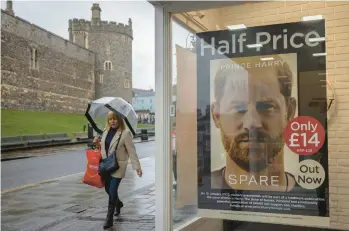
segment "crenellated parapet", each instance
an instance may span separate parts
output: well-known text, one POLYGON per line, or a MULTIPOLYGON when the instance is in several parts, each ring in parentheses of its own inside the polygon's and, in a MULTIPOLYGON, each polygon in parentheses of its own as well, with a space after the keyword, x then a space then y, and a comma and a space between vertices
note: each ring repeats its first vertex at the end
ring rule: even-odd
POLYGON ((90 31, 91 23, 90 21, 84 19, 80 19, 74 18, 73 20, 69 20, 69 29, 71 29, 73 31, 83 31, 87 32, 90 31))
POLYGON ((110 32, 119 33, 127 35, 132 38, 134 38, 133 37, 132 23, 130 19, 128 25, 126 25, 123 23, 119 23, 112 21, 101 21, 99 25, 93 26, 92 25, 91 31, 98 32, 110 32))
POLYGON ((69 20, 69 31, 76 32, 96 32, 101 33, 106 32, 111 33, 119 33, 127 35, 133 39, 132 21, 130 18, 129 21, 127 25, 123 23, 119 23, 112 21, 100 21, 98 24, 94 25, 89 21, 84 19, 78 19, 74 18, 76 19, 69 20))

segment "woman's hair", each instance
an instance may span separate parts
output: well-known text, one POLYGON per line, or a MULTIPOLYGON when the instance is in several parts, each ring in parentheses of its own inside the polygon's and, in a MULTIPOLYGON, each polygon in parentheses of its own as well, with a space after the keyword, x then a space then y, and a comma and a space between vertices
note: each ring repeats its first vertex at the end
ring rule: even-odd
POLYGON ((107 120, 106 122, 105 129, 109 129, 110 128, 109 121, 112 118, 117 120, 118 122, 119 129, 120 128, 123 132, 125 129, 125 123, 123 119, 118 115, 111 111, 110 111, 107 116, 107 120))

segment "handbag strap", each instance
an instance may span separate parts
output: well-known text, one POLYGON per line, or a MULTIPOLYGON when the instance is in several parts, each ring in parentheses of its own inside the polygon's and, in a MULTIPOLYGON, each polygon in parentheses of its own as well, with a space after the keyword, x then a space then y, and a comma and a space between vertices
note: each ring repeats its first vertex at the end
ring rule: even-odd
POLYGON ((117 162, 116 151, 118 147, 122 134, 122 132, 121 130, 120 136, 119 136, 117 144, 115 148, 115 155, 114 156, 116 164, 117 162))
MULTIPOLYGON (((121 132, 117 142, 115 149, 115 159, 116 157, 116 151, 118 147, 122 134, 122 130, 121 132)), ((106 153, 106 156, 108 156, 108 153, 106 153)))
POLYGON ((122 131, 121 130, 120 136, 119 136, 117 144, 115 148, 115 153, 117 149, 122 135, 122 131))

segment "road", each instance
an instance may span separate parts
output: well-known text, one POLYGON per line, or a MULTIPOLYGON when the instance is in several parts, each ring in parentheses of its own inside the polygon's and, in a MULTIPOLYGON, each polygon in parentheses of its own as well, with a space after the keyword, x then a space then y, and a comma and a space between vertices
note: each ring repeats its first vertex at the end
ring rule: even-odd
MULTIPOLYGON (((24 159, 20 159, 3 162, 1 168, 1 190, 9 189, 39 182, 72 174, 82 172, 84 172, 86 168, 86 159, 85 150, 84 149, 67 152, 60 152, 49 155, 24 159)), ((154 140, 149 142, 139 143, 135 144, 139 158, 143 158, 155 155, 155 144, 154 140)))

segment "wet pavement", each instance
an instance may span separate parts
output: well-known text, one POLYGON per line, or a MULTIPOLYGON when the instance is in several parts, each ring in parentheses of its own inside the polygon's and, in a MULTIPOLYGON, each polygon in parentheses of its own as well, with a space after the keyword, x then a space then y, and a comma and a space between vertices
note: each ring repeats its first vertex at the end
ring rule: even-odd
MULTIPOLYGON (((68 230, 77 231, 82 230, 86 231, 103 230, 102 228, 107 210, 107 196, 104 190, 92 187, 82 183, 83 172, 77 174, 60 178, 52 182, 42 184, 16 191, 3 194, 1 211, 2 215, 2 229, 7 231, 14 230, 68 230)), ((140 160, 143 171, 143 175, 140 179, 134 170, 129 166, 125 177, 122 181, 119 189, 120 199, 124 202, 124 206, 119 217, 115 217, 114 221, 114 225, 110 230, 130 231, 139 230, 155 230, 155 188, 154 184, 155 176, 155 161, 154 157, 147 157, 140 160)), ((178 210, 174 209, 174 225, 175 227, 190 219, 196 212, 195 207, 185 207, 178 210)))
MULTIPOLYGON (((1 175, 1 190, 6 190, 25 185, 43 181, 67 175, 84 172, 86 168, 87 159, 86 156, 86 144, 83 146, 77 146, 75 147, 71 146, 70 149, 64 148, 55 152, 40 150, 27 150, 18 152, 18 155, 28 155, 33 154, 37 156, 29 158, 11 160, 2 162, 1 175), (22 169, 19 172, 18 169, 22 169)), ((137 153, 139 158, 149 157, 154 155, 155 149, 155 141, 147 142, 135 143, 137 153)))
MULTIPOLYGON (((87 143, 83 143, 79 144, 61 145, 60 146, 44 147, 39 148, 24 150, 14 150, 3 152, 1 154, 1 161, 9 161, 15 159, 29 158, 31 157, 44 156, 51 155, 57 153, 74 151, 84 149, 86 149, 87 145, 87 143)), ((141 138, 134 138, 133 141, 136 145, 140 143, 152 142, 155 141, 155 137, 149 137, 149 139, 145 141, 141 141, 141 138)))

